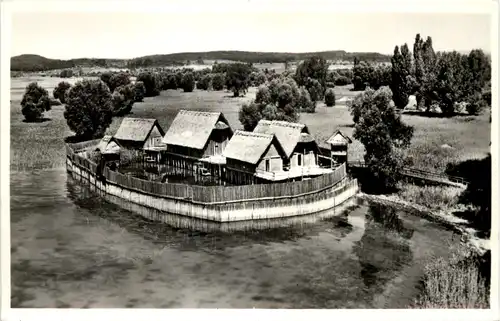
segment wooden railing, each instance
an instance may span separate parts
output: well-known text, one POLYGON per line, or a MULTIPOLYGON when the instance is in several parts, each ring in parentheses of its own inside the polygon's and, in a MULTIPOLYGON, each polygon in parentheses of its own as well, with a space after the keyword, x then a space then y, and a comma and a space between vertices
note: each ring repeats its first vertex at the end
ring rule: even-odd
MULTIPOLYGON (((425 179, 423 180, 428 180, 436 182, 450 183, 456 183, 466 185, 469 183, 466 178, 444 174, 440 172, 436 172, 414 168, 409 167, 405 167, 401 170, 400 174, 411 177, 425 179)), ((348 161, 348 165, 351 167, 367 167, 366 163, 361 160, 355 160, 353 161, 348 161)))
MULTIPOLYGON (((195 202, 208 203, 215 203, 219 202, 224 203, 234 201, 253 200, 273 198, 293 197, 324 190, 332 187, 342 181, 346 176, 346 165, 344 164, 337 168, 331 173, 326 174, 307 180, 294 182, 267 184, 244 185, 238 186, 204 186, 181 184, 163 183, 145 180, 126 175, 113 171, 108 168, 104 169, 103 174, 107 181, 128 188, 159 196, 163 196, 181 199, 187 199, 195 202)), ((80 167, 88 170, 94 174, 97 170, 97 165, 90 160, 75 153, 71 146, 67 145, 67 156, 72 162, 80 167)))

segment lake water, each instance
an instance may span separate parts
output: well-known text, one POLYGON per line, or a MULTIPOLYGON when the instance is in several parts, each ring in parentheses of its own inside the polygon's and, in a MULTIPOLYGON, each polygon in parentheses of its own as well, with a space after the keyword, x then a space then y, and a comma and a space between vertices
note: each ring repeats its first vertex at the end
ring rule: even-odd
POLYGON ((95 308, 100 307, 197 308, 403 308, 411 304, 418 293, 418 283, 424 264, 436 256, 446 257, 449 252, 448 243, 453 241, 452 233, 422 219, 394 209, 361 202, 340 216, 305 220, 287 227, 230 233, 220 232, 198 232, 147 221, 133 213, 111 204, 71 180, 64 169, 34 172, 11 172, 11 221, 12 307, 52 307, 95 308))

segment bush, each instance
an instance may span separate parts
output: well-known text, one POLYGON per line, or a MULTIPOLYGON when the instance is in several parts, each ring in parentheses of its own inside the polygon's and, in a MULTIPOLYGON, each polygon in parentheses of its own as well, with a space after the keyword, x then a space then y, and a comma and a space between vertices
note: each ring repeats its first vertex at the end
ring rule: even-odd
POLYGON ((215 73, 217 74, 213 74, 212 81, 212 86, 213 90, 220 91, 224 89, 224 82, 225 84, 224 74, 220 73, 215 73))
POLYGON ((166 84, 166 86, 165 84, 166 89, 171 89, 175 90, 181 85, 177 83, 177 81, 176 74, 172 73, 168 73, 166 76, 166 81, 165 79, 166 84))
POLYGON ((467 112, 471 115, 479 115, 486 107, 486 102, 482 99, 482 95, 478 93, 469 98, 466 107, 467 112))
POLYGON ((146 90, 143 82, 141 81, 137 81, 134 86, 135 92, 134 102, 142 102, 145 96, 146 90))
POLYGON ((145 97, 151 97, 158 96, 159 94, 159 81, 158 76, 150 72, 141 72, 137 77, 137 81, 141 81, 144 85, 146 90, 145 97))
POLYGON ((491 105, 491 89, 489 89, 482 93, 482 98, 490 107, 491 105))
POLYGON ((116 88, 112 96, 113 114, 116 116, 121 116, 129 114, 135 101, 135 95, 136 91, 135 89, 135 85, 131 84, 123 86, 123 85, 116 88))
POLYGON ((211 85, 211 75, 207 74, 208 75, 203 75, 200 79, 196 84, 196 88, 200 90, 209 90, 209 89, 211 85))
POLYGON ((343 86, 351 84, 351 80, 347 77, 343 76, 340 76, 334 80, 336 81, 334 82, 336 86, 343 86))
POLYGON ((62 78, 69 78, 73 77, 73 70, 69 69, 66 69, 62 71, 61 72, 59 76, 62 78))
POLYGON ((264 72, 260 71, 255 71, 251 73, 249 79, 251 85, 257 87, 263 84, 267 81, 267 78, 264 72))
POLYGON ((50 110, 51 106, 50 101, 47 90, 40 86, 36 82, 32 82, 27 86, 21 102, 22 109, 22 113, 24 116, 26 121, 30 122, 34 122, 39 121, 42 117, 43 113, 50 110))
POLYGON ((194 90, 195 84, 194 76, 192 72, 188 72, 183 75, 181 84, 184 92, 191 92, 194 90))
POLYGON ((70 129, 78 136, 87 139, 102 137, 111 123, 113 114, 112 100, 112 96, 107 85, 102 80, 84 80, 76 83, 68 92, 67 97, 67 102, 65 108, 64 116, 70 129))
POLYGON ((326 106, 330 107, 335 106, 335 93, 333 89, 329 88, 328 88, 325 93, 325 102, 326 106))
POLYGON ((64 104, 65 102, 65 96, 67 92, 71 86, 68 82, 63 81, 62 83, 61 81, 53 91, 53 95, 55 99, 59 99, 60 102, 64 104))

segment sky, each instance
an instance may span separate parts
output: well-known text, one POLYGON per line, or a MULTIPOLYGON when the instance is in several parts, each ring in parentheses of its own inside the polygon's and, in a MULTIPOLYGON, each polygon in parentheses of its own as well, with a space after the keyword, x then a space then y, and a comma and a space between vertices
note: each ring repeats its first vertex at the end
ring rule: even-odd
POLYGON ((482 14, 446 13, 352 13, 312 12, 243 12, 160 12, 156 13, 140 12, 48 12, 17 12, 12 14, 11 37, 11 55, 36 54, 55 59, 66 59, 87 57, 102 58, 132 58, 146 55, 201 51, 226 50, 289 52, 308 52, 332 50, 344 50, 350 52, 378 52, 388 54, 392 53, 395 45, 406 43, 412 48, 415 35, 419 32, 423 37, 432 36, 435 51, 448 50, 468 51, 477 47, 490 52, 490 16, 482 14))

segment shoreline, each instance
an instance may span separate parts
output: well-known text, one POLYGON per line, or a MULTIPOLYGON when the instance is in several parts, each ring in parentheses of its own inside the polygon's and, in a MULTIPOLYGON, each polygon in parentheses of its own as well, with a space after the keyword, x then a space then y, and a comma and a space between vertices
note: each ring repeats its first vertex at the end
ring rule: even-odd
POLYGON ((396 196, 366 194, 360 191, 356 196, 363 200, 367 200, 383 204, 400 206, 402 209, 407 210, 410 214, 418 216, 441 225, 446 228, 448 228, 461 235, 461 242, 469 249, 477 254, 482 255, 491 249, 489 239, 484 239, 476 236, 477 230, 469 227, 462 226, 462 224, 467 224, 466 220, 459 218, 448 212, 438 212, 424 206, 405 201, 396 196))

